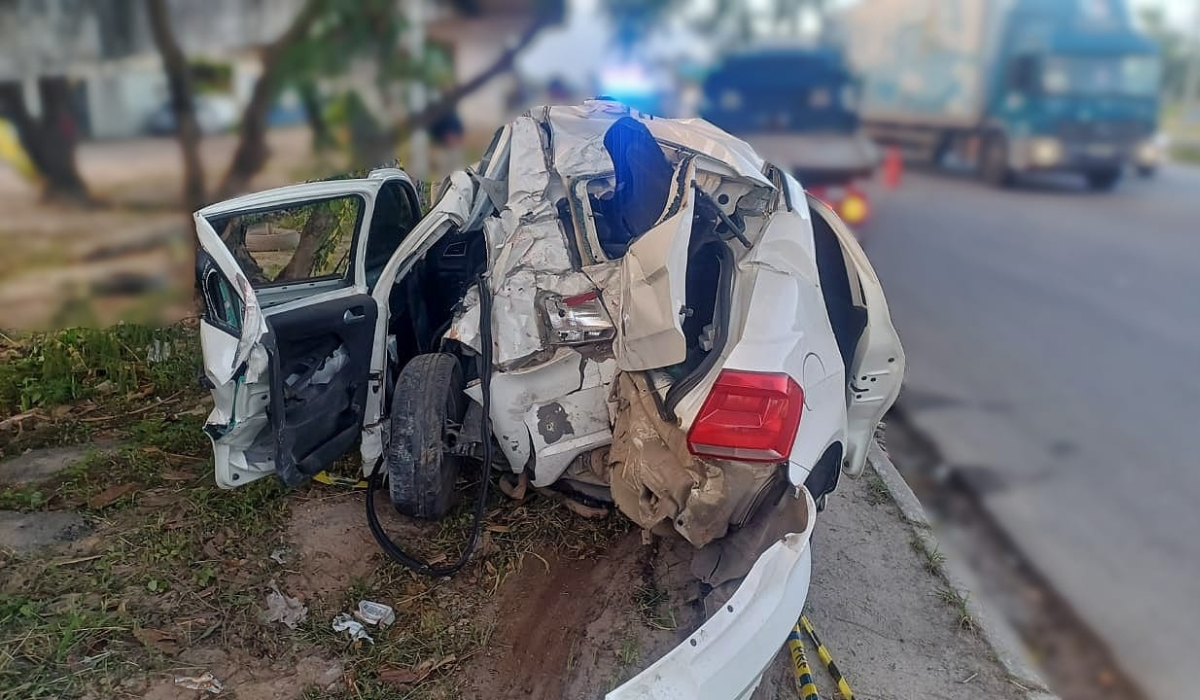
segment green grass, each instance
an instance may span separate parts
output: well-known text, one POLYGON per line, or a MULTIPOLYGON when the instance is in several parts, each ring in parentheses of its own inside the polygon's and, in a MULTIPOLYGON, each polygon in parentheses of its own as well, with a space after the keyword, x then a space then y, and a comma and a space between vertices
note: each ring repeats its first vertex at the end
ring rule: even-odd
MULTIPOLYGON (((309 615, 298 634, 259 622, 266 585, 287 572, 268 555, 285 543, 292 503, 328 490, 287 493, 271 478, 230 491, 217 490, 211 481, 211 446, 202 431, 204 410, 194 410, 204 393, 196 384, 199 356, 196 329, 181 325, 163 329, 121 326, 104 331, 78 330, 0 340, 0 418, 33 409, 38 413, 11 432, 0 432, 0 458, 39 446, 110 440, 117 446, 91 452, 48 482, 0 487, 0 509, 80 512, 92 532, 70 546, 34 555, 0 554, 0 700, 137 695, 136 682, 166 675, 180 660, 144 641, 144 630, 161 631, 183 649, 215 644, 240 657, 284 659, 311 653, 344 660, 350 681, 332 698, 374 700, 457 697, 462 680, 454 671, 492 643, 497 623, 489 604, 501 584, 523 566, 546 567, 547 557, 582 558, 596 555, 633 526, 619 515, 596 521, 581 519, 552 499, 537 496, 516 504, 494 489, 488 505, 484 551, 453 580, 428 580, 379 557, 370 575, 337 594, 308 597, 309 615), (328 626, 335 613, 353 610, 361 598, 394 603, 398 620, 386 630, 370 629, 376 644, 351 646, 328 626), (391 687, 379 679, 385 669, 406 669, 452 656, 457 659, 415 687, 391 687), (110 499, 113 486, 130 488, 110 499)), ((470 528, 474 484, 465 484, 462 505, 442 522, 419 524, 418 555, 456 557, 470 528)), ((675 617, 655 590, 635 593, 646 624, 672 629, 675 617)), ((634 663, 639 650, 623 641, 618 654, 623 663, 634 663)), ((308 697, 331 698, 328 692, 310 689, 308 697)), ((355 472, 352 458, 340 467, 355 472)))
POLYGON ((634 605, 643 623, 654 629, 663 630, 676 630, 679 625, 675 612, 669 605, 669 598, 668 594, 652 585, 642 585, 633 591, 634 605))
POLYGON ((969 631, 976 631, 977 625, 968 608, 969 595, 960 592, 952 586, 948 585, 937 590, 936 595, 954 611, 958 619, 958 626, 962 629, 969 631))
POLYGON ((26 511, 71 510, 81 513, 93 533, 67 549, 23 556, 0 554, 0 700, 78 697, 87 691, 105 698, 128 695, 119 684, 178 665, 168 656, 138 640, 137 629, 163 630, 185 648, 216 632, 238 640, 245 653, 258 656, 289 652, 291 641, 256 621, 263 585, 279 571, 267 554, 281 543, 290 505, 278 483, 267 479, 228 493, 212 485, 207 440, 201 431, 203 417, 159 412, 129 418, 110 430, 132 440, 117 449, 92 452, 46 483, 0 488, 0 507, 26 511), (91 501, 114 485, 134 485, 117 498, 91 501))
POLYGON ((889 502, 892 500, 890 491, 884 481, 876 474, 872 472, 867 476, 867 500, 870 505, 878 505, 889 502))
POLYGON ((155 395, 164 397, 195 385, 200 364, 197 332, 193 326, 183 324, 162 328, 122 324, 106 329, 77 328, 46 334, 34 334, 6 341, 0 349, 0 416, 38 408, 50 407, 93 398, 114 398, 151 387, 155 395))
POLYGON ((1171 146, 1171 156, 1174 161, 1196 165, 1200 165, 1200 142, 1190 142, 1188 143, 1176 143, 1171 146))
POLYGON ((911 535, 910 545, 914 551, 918 554, 921 559, 922 564, 926 571, 932 575, 938 576, 942 576, 942 568, 946 560, 946 556, 935 547, 931 549, 928 545, 926 540, 920 536, 919 532, 914 531, 911 535))

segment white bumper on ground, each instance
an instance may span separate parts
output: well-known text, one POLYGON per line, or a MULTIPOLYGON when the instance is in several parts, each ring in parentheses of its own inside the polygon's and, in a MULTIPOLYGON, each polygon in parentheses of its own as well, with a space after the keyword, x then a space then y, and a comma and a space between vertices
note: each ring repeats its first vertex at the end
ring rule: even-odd
POLYGON ((606 695, 606 700, 742 700, 750 697, 802 611, 809 588, 811 569, 810 539, 817 509, 806 491, 810 517, 804 533, 790 534, 776 542, 761 555, 728 602, 683 643, 669 652, 637 676, 606 695))

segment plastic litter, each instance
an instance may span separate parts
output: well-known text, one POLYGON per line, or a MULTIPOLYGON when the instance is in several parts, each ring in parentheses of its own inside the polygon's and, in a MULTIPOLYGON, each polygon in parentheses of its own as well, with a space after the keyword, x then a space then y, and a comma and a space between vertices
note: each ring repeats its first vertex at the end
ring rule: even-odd
POLYGON ((205 691, 211 694, 219 694, 223 689, 223 684, 210 673, 204 673, 203 675, 192 677, 174 677, 174 685, 181 686, 193 690, 205 691))
POLYGON ((282 593, 276 583, 271 581, 271 589, 266 599, 267 609, 263 614, 262 618, 266 623, 279 622, 293 630, 307 618, 307 607, 297 599, 282 593))
POLYGON ((358 604, 358 609, 355 613, 355 617, 370 625, 377 625, 382 628, 386 627, 395 622, 395 616, 394 609, 387 605, 367 600, 361 600, 358 604))
POLYGON ((287 548, 280 548, 273 551, 268 557, 280 565, 285 565, 287 561, 283 558, 287 553, 287 548))
POLYGON ((337 632, 348 632, 351 640, 352 641, 364 640, 373 644, 374 640, 367 632, 363 624, 355 619, 348 613, 342 613, 333 619, 332 624, 333 630, 337 632))

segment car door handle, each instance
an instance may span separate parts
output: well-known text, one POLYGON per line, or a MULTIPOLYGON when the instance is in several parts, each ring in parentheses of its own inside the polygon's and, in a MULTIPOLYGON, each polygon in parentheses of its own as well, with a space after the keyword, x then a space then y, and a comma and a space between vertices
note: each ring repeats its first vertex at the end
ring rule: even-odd
POLYGON ((360 322, 366 318, 366 314, 361 307, 355 307, 357 308, 344 310, 343 319, 343 323, 350 324, 360 322))

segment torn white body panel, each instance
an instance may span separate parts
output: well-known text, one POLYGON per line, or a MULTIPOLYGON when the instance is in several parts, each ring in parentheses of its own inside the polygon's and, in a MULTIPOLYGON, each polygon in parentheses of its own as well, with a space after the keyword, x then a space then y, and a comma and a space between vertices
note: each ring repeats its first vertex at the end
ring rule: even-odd
MULTIPOLYGON (((686 358, 687 349, 682 327, 682 314, 686 306, 686 284, 689 244, 696 199, 688 186, 680 194, 684 199, 677 212, 664 220, 631 244, 622 259, 619 288, 608 293, 618 292, 620 301, 615 351, 620 369, 627 371, 645 370, 678 364, 686 358)), ((690 168, 684 175, 688 183, 694 178, 694 169, 690 168)))
POLYGON ((609 700, 748 700, 804 607, 809 587, 812 561, 810 542, 817 508, 808 493, 801 490, 809 518, 803 531, 786 534, 760 555, 726 604, 684 642, 670 651, 632 679, 605 695, 609 700))

